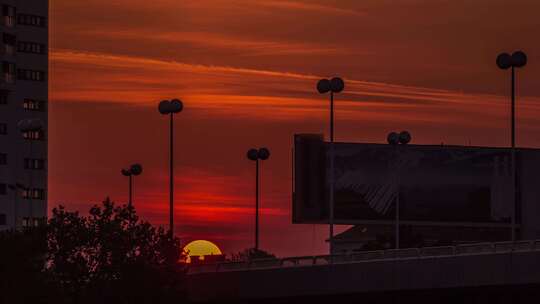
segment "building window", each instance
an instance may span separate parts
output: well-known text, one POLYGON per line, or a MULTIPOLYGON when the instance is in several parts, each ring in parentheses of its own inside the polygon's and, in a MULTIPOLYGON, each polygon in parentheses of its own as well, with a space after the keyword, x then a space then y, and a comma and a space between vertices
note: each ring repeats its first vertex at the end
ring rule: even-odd
POLYGON ((0 183, 0 195, 6 195, 7 193, 7 185, 4 183, 0 183))
POLYGON ((26 99, 25 99, 23 103, 23 107, 25 110, 32 111, 45 111, 46 106, 46 102, 42 100, 26 99))
POLYGON ((8 27, 13 27, 15 24, 16 8, 12 6, 7 5, 3 5, 3 13, 4 25, 8 27))
POLYGON ((19 41, 17 44, 17 51, 20 52, 28 53, 41 54, 46 54, 46 45, 44 44, 37 43, 31 42, 19 41))
POLYGON ((18 69, 17 74, 17 78, 20 80, 39 81, 45 81, 45 72, 41 71, 25 69, 18 69))
POLYGON ((15 63, 4 61, 2 66, 3 72, 4 81, 7 83, 14 83, 15 77, 15 71, 16 71, 15 67, 15 63))
POLYGON ((9 91, 5 90, 0 90, 0 105, 4 105, 8 104, 8 101, 9 91))
POLYGON ((33 26, 40 27, 47 27, 47 21, 45 17, 41 16, 26 14, 18 14, 18 24, 23 25, 33 26))
POLYGON ((22 194, 23 199, 29 199, 44 200, 45 198, 45 190, 40 188, 29 189, 27 188, 25 189, 23 189, 22 194))
POLYGON ((21 134, 23 134, 23 138, 29 140, 43 140, 44 138, 44 133, 42 130, 39 130, 35 131, 26 131, 21 134))
POLYGON ((0 213, 0 226, 2 226, 6 225, 6 214, 0 213))
POLYGON ((25 169, 36 170, 43 170, 45 167, 45 160, 43 159, 35 159, 25 158, 24 163, 24 167, 25 169))
POLYGON ((22 227, 30 227, 31 224, 33 227, 37 227, 46 222, 46 219, 44 218, 34 218, 24 217, 26 218, 22 218, 21 223, 22 227))
POLYGON ((0 135, 7 135, 7 124, 5 123, 0 123, 0 135))
POLYGON ((5 153, 0 153, 0 165, 7 165, 7 154, 5 153))
POLYGON ((15 50, 15 47, 17 43, 16 38, 16 36, 11 34, 5 33, 3 33, 3 39, 2 37, 3 45, 3 50, 5 54, 13 55, 15 50))

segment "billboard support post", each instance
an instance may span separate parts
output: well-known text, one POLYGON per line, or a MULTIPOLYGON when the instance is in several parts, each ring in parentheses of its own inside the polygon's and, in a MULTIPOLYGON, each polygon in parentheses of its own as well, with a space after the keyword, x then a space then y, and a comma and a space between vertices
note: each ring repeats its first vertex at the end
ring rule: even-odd
POLYGON ((396 249, 400 249, 400 171, 398 167, 397 178, 397 183, 396 204, 396 241, 395 239, 396 245, 395 244, 396 249))
POLYGON ((517 198, 516 175, 516 166, 515 143, 515 69, 512 65, 511 72, 511 148, 511 161, 512 189, 513 197, 512 212, 511 227, 512 231, 511 233, 512 241, 515 242, 516 240, 516 231, 515 227, 516 223, 516 212, 517 198))
POLYGON ((398 249, 400 248, 400 191, 401 183, 400 156, 400 151, 398 147, 398 144, 406 145, 410 142, 412 138, 410 133, 407 131, 403 131, 400 133, 392 132, 388 134, 387 139, 389 144, 395 147, 394 150, 396 177, 396 188, 397 186, 395 204, 396 204, 395 223, 395 248, 398 249))

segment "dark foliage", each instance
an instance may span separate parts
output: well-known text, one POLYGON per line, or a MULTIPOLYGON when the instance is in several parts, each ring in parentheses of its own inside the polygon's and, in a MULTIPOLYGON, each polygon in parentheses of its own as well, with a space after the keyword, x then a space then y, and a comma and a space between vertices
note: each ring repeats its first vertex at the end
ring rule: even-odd
MULTIPOLYGON (((160 303, 173 301, 180 302, 184 300, 183 281, 185 270, 178 262, 182 257, 178 238, 171 239, 169 234, 161 228, 156 228, 146 222, 139 220, 133 208, 125 206, 117 206, 108 199, 99 206, 92 207, 88 216, 82 216, 75 212, 68 212, 63 206, 53 209, 51 218, 46 226, 30 231, 5 233, 0 240, 2 251, 0 270, 5 270, 17 280, 3 282, 2 291, 14 287, 17 291, 13 290, 14 298, 24 293, 29 297, 36 296, 39 300, 33 303, 160 303)), ((5 303, 31 302, 14 299, 5 303)))
POLYGON ((47 275, 43 272, 43 268, 46 258, 46 231, 43 226, 35 229, 20 231, 5 231, 0 233, 0 273, 2 277, 0 280, 0 303, 56 303, 59 296, 58 291, 60 290, 54 282, 48 279, 47 275))

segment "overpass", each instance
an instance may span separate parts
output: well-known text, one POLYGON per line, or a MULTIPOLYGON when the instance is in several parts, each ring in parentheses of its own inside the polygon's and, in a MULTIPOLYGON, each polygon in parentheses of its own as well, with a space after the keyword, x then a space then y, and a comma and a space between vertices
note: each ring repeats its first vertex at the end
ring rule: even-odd
POLYGON ((374 303, 404 303, 412 301, 419 303, 437 303, 446 301, 458 303, 503 303, 538 302, 540 294, 540 240, 530 241, 487 243, 441 247, 432 247, 362 252, 347 255, 295 257, 191 266, 188 271, 188 295, 193 302, 276 303, 291 303, 305 300, 348 303, 366 299, 374 303))

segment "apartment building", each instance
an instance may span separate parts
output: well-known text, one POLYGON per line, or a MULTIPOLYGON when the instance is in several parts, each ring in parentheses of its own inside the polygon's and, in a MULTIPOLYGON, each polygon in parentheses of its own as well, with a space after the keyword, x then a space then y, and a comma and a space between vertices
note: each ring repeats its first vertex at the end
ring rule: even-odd
POLYGON ((48 90, 48 0, 0 0, 0 7, 2 11, 0 22, 1 35, 0 54, 1 59, 0 82, 0 230, 38 225, 47 215, 47 150, 48 90))

